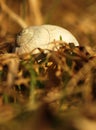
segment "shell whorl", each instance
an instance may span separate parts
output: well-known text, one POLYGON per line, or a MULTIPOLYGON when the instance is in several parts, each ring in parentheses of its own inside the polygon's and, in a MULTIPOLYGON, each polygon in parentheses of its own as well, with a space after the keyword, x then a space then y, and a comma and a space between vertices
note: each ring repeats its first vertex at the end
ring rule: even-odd
MULTIPOLYGON (((70 32, 63 28, 58 26, 52 25, 43 25, 39 26, 31 26, 27 28, 23 29, 19 36, 17 38, 17 44, 20 46, 16 48, 16 53, 20 54, 27 53, 28 53, 36 48, 47 49, 53 49, 53 45, 49 44, 55 40, 60 40, 60 37, 62 37, 62 41, 66 42, 67 43, 73 43, 77 46, 79 45, 78 41, 76 39, 70 32)), ((34 53, 38 53, 38 50, 37 50, 35 51, 34 52, 34 53)))

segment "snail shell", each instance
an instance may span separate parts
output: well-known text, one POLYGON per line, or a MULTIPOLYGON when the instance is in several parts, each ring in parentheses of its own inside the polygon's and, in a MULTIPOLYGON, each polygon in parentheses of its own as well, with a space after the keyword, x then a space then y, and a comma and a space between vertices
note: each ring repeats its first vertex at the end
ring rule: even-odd
POLYGON ((38 49, 35 48, 47 49, 51 49, 52 50, 55 45, 56 44, 51 44, 51 41, 52 43, 55 39, 55 41, 60 40, 60 37, 63 39, 61 40, 67 43, 74 43, 77 47, 79 44, 75 37, 67 30, 61 27, 53 25, 42 25, 40 26, 31 26, 26 28, 22 30, 20 34, 17 38, 17 43, 19 47, 16 47, 16 48, 15 52, 19 54, 28 53, 35 49, 37 49, 33 52, 34 54, 38 53, 38 49))

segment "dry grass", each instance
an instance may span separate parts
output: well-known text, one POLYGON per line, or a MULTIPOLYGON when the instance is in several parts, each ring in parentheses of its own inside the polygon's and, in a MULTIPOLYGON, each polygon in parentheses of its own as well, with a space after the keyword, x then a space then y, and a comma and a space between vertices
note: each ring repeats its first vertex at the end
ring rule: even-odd
MULTIPOLYGON (((57 125, 57 129, 63 129, 65 127, 65 123, 67 123, 74 117, 73 123, 75 121, 74 127, 78 128, 80 126, 76 124, 76 119, 80 119, 80 120, 84 118, 85 123, 88 119, 84 117, 95 118, 94 114, 95 110, 95 106, 96 94, 95 89, 96 82, 95 84, 96 66, 96 55, 94 51, 88 46, 85 47, 81 46, 75 47, 73 43, 68 45, 62 42, 60 48, 55 51, 50 51, 46 54, 44 50, 40 49, 40 53, 35 55, 31 54, 17 55, 13 53, 6 53, 7 49, 4 54, 0 53, 0 103, 1 109, 0 115, 0 124, 4 123, 9 127, 12 123, 11 121, 9 126, 6 121, 11 120, 15 117, 17 117, 17 119, 12 121, 18 124, 22 125, 22 121, 20 124, 18 121, 18 114, 22 119, 22 113, 25 113, 25 117, 28 118, 29 122, 26 122, 26 129, 30 127, 29 130, 31 130, 30 122, 30 121, 34 122, 30 116, 26 117, 26 112, 29 113, 32 111, 35 111, 43 117, 41 118, 46 118, 46 111, 49 111, 52 117, 57 116, 57 121, 60 117, 60 122, 61 123, 57 125), (86 113, 87 106, 91 109, 88 109, 89 113, 86 113), (58 128, 59 125, 63 125, 62 128, 58 128), (48 104, 46 109, 46 105, 43 104, 48 104), (71 114, 74 113, 75 117, 71 114), (68 111, 65 115, 64 113, 68 111), (54 114, 52 114, 53 112, 54 110, 54 114), (1 120, 3 118, 5 120, 1 120), (64 124, 62 124, 63 120, 64 124), (83 110, 82 108, 83 105, 83 110), (74 112, 75 109, 75 114, 74 112)), ((46 125, 42 124, 44 119, 40 120, 36 113, 35 119, 40 121, 42 125, 39 124, 41 128, 44 127, 46 128, 50 127, 49 119, 45 119, 46 125)), ((67 126, 66 124, 66 129, 71 130, 74 126, 67 126)), ((81 127, 80 130, 84 130, 81 127)), ((32 127, 37 127, 33 125, 32 127)))
MULTIPOLYGON (((96 0, 90 0, 88 1, 82 0, 79 1, 75 0, 66 1, 68 0, 52 0, 50 3, 49 0, 42 0, 38 2, 40 2, 34 10, 31 9, 32 5, 29 5, 28 0, 25 5, 25 0, 17 0, 13 2, 13 0, 0 0, 0 65, 0 130, 14 130, 12 129, 21 130, 85 130, 96 130, 96 51, 95 53, 96 47, 95 48, 96 38, 95 34, 96 26, 96 0), (62 45, 59 49, 56 47, 57 51, 52 51, 48 50, 48 55, 43 50, 39 48, 40 53, 36 55, 31 54, 18 55, 14 53, 15 46, 15 42, 14 38, 21 28, 27 25, 37 25, 43 23, 47 23, 59 25, 66 28, 72 32, 77 38, 81 46, 75 47, 74 44, 67 45, 67 44, 63 42, 58 42, 62 45)), ((31 0, 29 2, 33 2, 31 0)))

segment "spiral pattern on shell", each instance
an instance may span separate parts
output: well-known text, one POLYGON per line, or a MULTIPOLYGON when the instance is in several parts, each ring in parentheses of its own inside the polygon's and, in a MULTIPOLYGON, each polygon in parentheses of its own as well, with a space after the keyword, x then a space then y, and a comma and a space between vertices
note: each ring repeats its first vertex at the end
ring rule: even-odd
MULTIPOLYGON (((49 49, 52 50, 55 45, 53 44, 51 44, 51 42, 60 40, 60 37, 63 39, 61 40, 69 44, 70 43, 74 43, 77 47, 79 44, 75 37, 67 30, 61 27, 53 25, 42 25, 40 26, 31 26, 26 28, 22 30, 20 34, 17 38, 17 43, 19 47, 16 47, 16 48, 15 52, 19 54, 28 53, 37 48, 45 49, 49 49)), ((35 54, 38 53, 38 49, 34 51, 35 54)))

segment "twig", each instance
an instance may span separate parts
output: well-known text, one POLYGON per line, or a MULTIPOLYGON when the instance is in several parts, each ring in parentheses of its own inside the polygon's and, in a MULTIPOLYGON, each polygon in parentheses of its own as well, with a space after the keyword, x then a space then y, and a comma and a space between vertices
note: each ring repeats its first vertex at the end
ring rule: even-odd
POLYGON ((3 0, 0 0, 0 5, 2 9, 5 13, 9 15, 9 17, 10 17, 16 22, 23 28, 27 27, 28 25, 16 14, 5 4, 3 0))
POLYGON ((38 0, 30 0, 28 1, 29 3, 31 14, 33 13, 35 18, 34 22, 35 20, 35 24, 39 25, 43 24, 43 19, 42 15, 40 11, 40 7, 39 2, 38 0))

